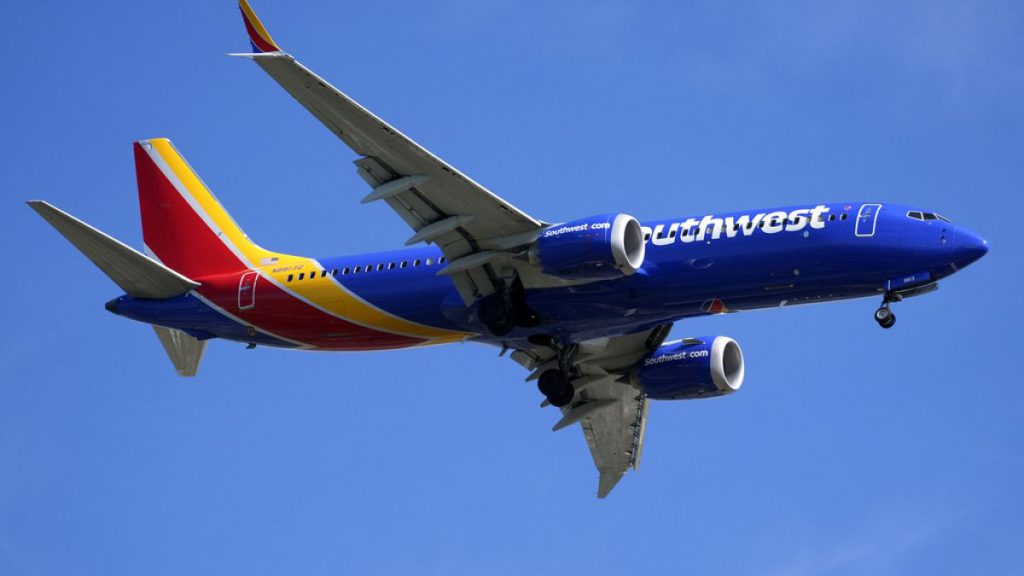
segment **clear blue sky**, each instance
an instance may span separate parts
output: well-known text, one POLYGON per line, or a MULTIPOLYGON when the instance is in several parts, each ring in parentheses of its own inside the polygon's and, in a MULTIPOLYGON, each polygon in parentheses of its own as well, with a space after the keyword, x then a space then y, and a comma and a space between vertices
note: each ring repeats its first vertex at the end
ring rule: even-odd
POLYGON ((1 574, 242 574, 453 573, 538 574, 1020 574, 1024 568, 1022 267, 1024 194, 1024 9, 1019 2, 637 2, 599 1, 256 2, 276 41, 327 79, 456 166, 533 215, 552 221, 616 210, 650 218, 823 201, 872 199, 928 206, 987 236, 991 254, 929 295, 897 305, 898 326, 885 333, 872 322, 873 300, 700 319, 677 326, 674 336, 728 334, 743 345, 749 367, 743 391, 725 399, 653 405, 642 469, 627 476, 607 501, 595 500, 596 475, 580 431, 549 432, 555 418, 520 368, 484 346, 462 345, 408 351, 346 355, 285 352, 214 341, 196 380, 177 379, 150 329, 103 311, 118 289, 21 202, 43 197, 131 244, 141 246, 131 141, 169 136, 253 238, 274 250, 319 256, 399 247, 409 231, 385 206, 358 204, 365 191, 346 148, 251 63, 222 55, 249 48, 235 5, 223 2, 2 3, 0 27, 5 43, 0 109, 5 293, 0 304, 0 567, 1 574))

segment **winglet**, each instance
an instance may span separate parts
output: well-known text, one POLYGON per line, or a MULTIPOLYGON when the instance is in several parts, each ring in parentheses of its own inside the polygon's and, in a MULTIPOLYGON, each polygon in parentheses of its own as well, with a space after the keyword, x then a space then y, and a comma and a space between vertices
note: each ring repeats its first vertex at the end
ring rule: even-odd
POLYGON ((282 51, 272 39, 266 29, 247 2, 247 0, 239 0, 239 6, 250 41, 254 53, 279 52, 282 51))

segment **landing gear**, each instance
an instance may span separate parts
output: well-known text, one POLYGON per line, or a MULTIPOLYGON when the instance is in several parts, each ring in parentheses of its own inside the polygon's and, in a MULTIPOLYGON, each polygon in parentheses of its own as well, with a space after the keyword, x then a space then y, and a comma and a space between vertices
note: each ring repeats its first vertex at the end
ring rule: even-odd
POLYGON ((541 317, 527 305, 525 297, 525 290, 520 279, 516 276, 509 285, 504 282, 500 283, 496 292, 481 299, 478 304, 477 313, 478 317, 487 327, 492 334, 500 337, 508 334, 517 326, 528 328, 539 326, 542 322, 541 317))
POLYGON ((890 309, 887 301, 883 306, 877 309, 874 314, 875 319, 881 327, 886 329, 890 328, 895 324, 896 320, 895 314, 890 309))
POLYGON ((898 302, 902 300, 902 296, 897 292, 893 291, 886 291, 883 296, 883 301, 881 306, 875 311, 874 316, 875 321, 884 329, 889 329, 895 324, 896 320, 895 314, 890 310, 890 303, 894 302, 898 302))
POLYGON ((514 321, 509 309, 509 304, 503 296, 502 292, 497 292, 481 299, 478 304, 477 313, 480 321, 484 323, 492 334, 496 336, 503 336, 509 333, 514 327, 514 321))
POLYGON ((557 407, 561 407, 569 404, 575 396, 575 390, 563 371, 558 369, 550 369, 541 374, 538 381, 538 389, 547 399, 551 404, 557 407))
POLYGON ((579 349, 576 344, 563 345, 557 336, 545 334, 535 334, 527 337, 531 344, 548 348, 555 352, 557 360, 557 368, 551 368, 541 373, 538 380, 538 389, 546 398, 549 403, 557 407, 562 407, 570 404, 576 395, 576 391, 570 380, 576 375, 575 367, 575 359, 579 349))

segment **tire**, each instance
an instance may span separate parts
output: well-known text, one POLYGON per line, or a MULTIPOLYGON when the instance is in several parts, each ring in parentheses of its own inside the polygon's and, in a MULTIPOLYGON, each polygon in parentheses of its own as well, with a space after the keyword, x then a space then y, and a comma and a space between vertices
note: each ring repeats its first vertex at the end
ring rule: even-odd
POLYGON ((538 389, 547 399, 551 404, 557 407, 561 407, 570 403, 575 395, 575 391, 562 372, 555 369, 551 369, 542 373, 538 381, 538 389))
POLYGON ((501 317, 498 321, 486 324, 490 332, 495 336, 501 337, 510 333, 515 327, 515 325, 510 317, 501 317))
POLYGON ((890 318, 893 318, 893 315, 890 309, 886 307, 880 307, 875 311, 874 316, 875 320, 881 325, 883 325, 888 322, 890 318))
POLYGON ((499 323, 508 317, 508 312, 505 307, 503 299, 500 294, 496 293, 485 297, 480 300, 477 306, 477 315, 481 322, 489 326, 499 323))

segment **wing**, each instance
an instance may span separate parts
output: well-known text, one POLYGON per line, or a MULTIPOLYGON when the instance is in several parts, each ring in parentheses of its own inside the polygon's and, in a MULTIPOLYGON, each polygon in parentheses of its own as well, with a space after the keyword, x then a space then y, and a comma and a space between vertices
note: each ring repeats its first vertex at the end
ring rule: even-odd
POLYGON ((532 242, 543 225, 460 172, 379 118, 282 51, 269 35, 245 0, 240 0, 240 7, 254 53, 237 55, 251 58, 292 96, 361 157, 355 161, 359 174, 373 189, 362 202, 383 200, 416 232, 406 243, 431 242, 440 247, 449 263, 442 273, 451 275, 467 304, 477 297, 493 292, 497 276, 495 262, 507 257, 507 250, 532 242))
MULTIPOLYGON (((643 445, 649 401, 642 392, 629 383, 628 373, 644 356, 657 348, 669 333, 671 325, 665 324, 630 334, 581 342, 570 351, 571 369, 575 376, 571 381, 576 391, 575 399, 562 409, 563 416, 552 428, 557 431, 579 422, 599 474, 598 497, 604 499, 629 468, 638 469, 643 445)), ((558 355, 553 349, 537 347, 515 351, 511 357, 532 372, 528 380, 536 379, 542 373, 559 365, 558 355)))

